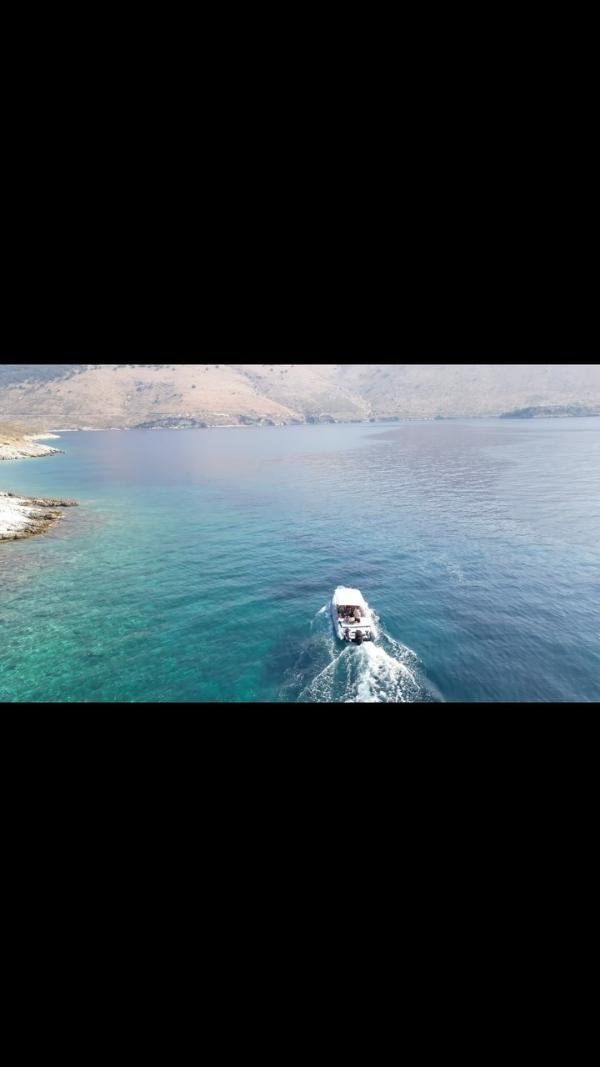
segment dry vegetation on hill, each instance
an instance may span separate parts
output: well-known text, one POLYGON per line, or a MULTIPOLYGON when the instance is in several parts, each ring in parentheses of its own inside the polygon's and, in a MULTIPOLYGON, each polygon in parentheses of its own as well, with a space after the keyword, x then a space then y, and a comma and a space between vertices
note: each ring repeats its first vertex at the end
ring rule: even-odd
POLYGON ((413 417, 490 415, 539 406, 597 404, 600 400, 600 369, 597 365, 377 364, 234 364, 216 363, 190 364, 17 364, 0 366, 0 420, 12 420, 31 432, 48 428, 198 426, 413 417))

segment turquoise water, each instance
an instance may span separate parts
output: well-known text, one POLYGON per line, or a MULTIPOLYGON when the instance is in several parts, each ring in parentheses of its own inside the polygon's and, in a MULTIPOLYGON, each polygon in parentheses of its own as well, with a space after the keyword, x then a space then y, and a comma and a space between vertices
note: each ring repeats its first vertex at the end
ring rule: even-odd
POLYGON ((0 701, 559 701, 600 699, 600 419, 476 420, 150 432, 65 433, 58 444, 66 455, 0 464, 1 487, 24 493, 76 497, 80 502, 48 536, 0 545, 0 701), (336 584, 357 585, 379 618, 380 637, 373 645, 343 646, 334 641, 326 605, 336 584))

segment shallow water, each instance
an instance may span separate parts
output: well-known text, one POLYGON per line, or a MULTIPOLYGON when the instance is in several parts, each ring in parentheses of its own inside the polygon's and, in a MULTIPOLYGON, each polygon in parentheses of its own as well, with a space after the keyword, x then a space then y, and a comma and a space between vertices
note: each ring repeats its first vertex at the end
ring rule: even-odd
POLYGON ((59 443, 66 455, 0 464, 0 485, 27 494, 77 497, 82 506, 65 512, 62 523, 46 536, 0 546, 0 701, 399 701, 600 700, 600 419, 546 420, 481 420, 148 432, 65 433, 59 443), (379 618, 380 635, 376 643, 347 647, 334 640, 326 602, 337 584, 357 585, 379 618))

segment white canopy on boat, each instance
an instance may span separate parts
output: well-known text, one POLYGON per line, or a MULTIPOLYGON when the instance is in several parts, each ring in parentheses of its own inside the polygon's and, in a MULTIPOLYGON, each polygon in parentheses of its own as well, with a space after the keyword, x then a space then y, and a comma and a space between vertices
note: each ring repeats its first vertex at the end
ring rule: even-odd
POLYGON ((334 604, 342 606, 348 606, 366 608, 366 603, 362 595, 358 589, 343 586, 339 586, 334 590, 333 599, 334 604))

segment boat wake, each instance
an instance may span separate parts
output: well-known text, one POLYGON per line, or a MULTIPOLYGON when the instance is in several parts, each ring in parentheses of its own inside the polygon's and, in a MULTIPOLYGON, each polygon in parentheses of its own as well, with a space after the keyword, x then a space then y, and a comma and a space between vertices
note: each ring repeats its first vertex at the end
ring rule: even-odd
POLYGON ((281 694, 283 699, 304 702, 380 703, 417 702, 437 700, 422 678, 416 653, 387 633, 375 615, 377 639, 359 645, 347 644, 342 648, 333 635, 327 603, 316 614, 311 623, 311 634, 301 649, 296 663, 288 674, 281 694))

